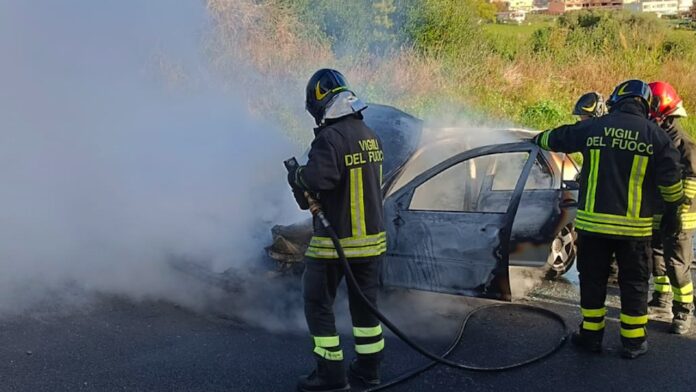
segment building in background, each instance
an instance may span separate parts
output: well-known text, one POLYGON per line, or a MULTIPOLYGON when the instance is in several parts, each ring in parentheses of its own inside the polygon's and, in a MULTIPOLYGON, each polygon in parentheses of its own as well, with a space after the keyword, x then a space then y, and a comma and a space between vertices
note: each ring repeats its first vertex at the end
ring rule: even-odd
POLYGON ((625 9, 635 12, 643 12, 656 13, 659 17, 666 16, 673 16, 679 14, 679 0, 643 0, 641 1, 623 5, 625 9))
POLYGON ((624 5, 624 0, 549 0, 548 11, 551 14, 562 14, 566 12, 587 9, 600 9, 605 10, 618 9, 622 9, 624 5))
POLYGON ((679 13, 683 13, 687 14, 690 13, 693 6, 694 5, 693 0, 679 0, 679 5, 678 9, 679 13))
POLYGON ((498 23, 515 23, 519 24, 523 23, 526 19, 527 11, 504 11, 496 14, 496 19, 498 23))

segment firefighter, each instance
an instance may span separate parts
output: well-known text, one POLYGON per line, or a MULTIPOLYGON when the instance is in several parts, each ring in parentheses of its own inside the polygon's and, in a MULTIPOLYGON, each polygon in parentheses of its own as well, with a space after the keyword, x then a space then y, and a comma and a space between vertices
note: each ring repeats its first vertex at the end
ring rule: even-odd
POLYGON ((605 300, 611 255, 616 254, 619 267, 619 283, 621 298, 620 331, 623 348, 620 354, 625 358, 635 358, 647 352, 646 328, 651 256, 652 219, 655 203, 651 196, 654 189, 658 187, 665 202, 665 212, 661 225, 666 233, 678 232, 680 224, 677 210, 684 197, 679 167, 679 156, 666 134, 654 123, 648 120, 649 111, 654 102, 649 85, 639 80, 630 80, 617 85, 608 102, 610 114, 539 133, 533 140, 543 149, 569 153, 581 152, 584 158, 580 181, 579 204, 575 223, 578 234, 578 266, 580 283, 582 323, 578 332, 573 334, 572 341, 575 345, 592 352, 601 352, 606 313, 605 300))
POLYGON ((574 107, 572 114, 578 116, 581 121, 596 117, 601 117, 607 113, 607 109, 603 98, 601 94, 597 92, 588 92, 579 98, 574 107))
MULTIPOLYGON (((383 219, 383 201, 381 189, 383 154, 380 141, 373 131, 365 125, 361 112, 367 107, 349 88, 344 76, 336 70, 322 68, 310 78, 306 91, 306 109, 313 117, 317 125, 307 164, 289 173, 288 180, 301 209, 307 209, 308 205, 301 193, 308 192, 320 201, 327 218, 337 234, 361 290, 374 305, 377 300, 380 264, 386 251, 386 236, 383 219)), ((314 346, 313 352, 317 362, 315 372, 301 378, 298 384, 299 391, 341 391, 350 389, 346 376, 343 353, 336 330, 333 309, 337 288, 343 277, 343 271, 338 261, 338 255, 329 235, 315 216, 313 236, 305 255, 305 269, 303 277, 303 295, 305 306, 305 315, 314 346)), ((352 320, 356 357, 350 364, 350 375, 363 383, 375 385, 380 383, 379 371, 385 343, 379 321, 360 301, 353 288, 349 287, 349 308, 352 320)))
MULTIPOLYGON (((608 110, 605 102, 601 94, 597 92, 589 92, 582 95, 575 104, 572 114, 578 116, 580 121, 584 121, 589 119, 603 116, 607 114, 608 110)), ((610 272, 608 280, 611 284, 618 284, 618 265, 615 257, 612 256, 612 260, 610 264, 610 272)), ((581 175, 578 172, 578 177, 581 175)))
MULTIPOLYGON (((677 334, 684 334, 689 331, 691 323, 691 313, 694 309, 693 300, 693 286, 690 270, 693 254, 693 238, 696 227, 696 204, 681 206, 680 213, 683 224, 682 231, 675 236, 669 236, 664 233, 656 232, 653 238, 653 261, 654 291, 649 306, 658 309, 667 309, 671 302, 673 317, 671 332, 677 334)), ((692 200, 696 194, 696 146, 689 136, 679 126, 678 119, 687 115, 681 98, 670 84, 663 82, 654 82, 649 84, 654 96, 660 99, 660 104, 657 110, 652 113, 652 117, 666 132, 680 153, 683 183, 686 197, 692 200)), ((655 227, 659 227, 660 214, 655 216, 655 227)))

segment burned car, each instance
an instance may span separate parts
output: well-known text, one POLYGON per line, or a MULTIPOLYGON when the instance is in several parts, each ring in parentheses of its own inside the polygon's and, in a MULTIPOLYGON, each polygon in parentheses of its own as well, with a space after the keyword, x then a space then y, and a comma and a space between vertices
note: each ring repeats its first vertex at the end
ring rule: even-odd
MULTIPOLYGON (((569 157, 540 149, 529 141, 535 132, 516 129, 488 129, 465 126, 453 127, 424 127, 422 121, 394 108, 371 104, 364 113, 366 122, 380 137, 385 155, 383 192, 385 199, 385 223, 388 241, 388 251, 381 273, 382 285, 456 294, 497 298, 510 298, 508 266, 538 267, 545 269, 547 278, 555 278, 565 273, 573 265, 575 258, 575 233, 572 225, 577 207, 577 167, 569 157)), ((276 226, 272 229, 273 244, 267 248, 268 254, 284 268, 299 266, 312 234, 311 219, 289 226, 276 226)))

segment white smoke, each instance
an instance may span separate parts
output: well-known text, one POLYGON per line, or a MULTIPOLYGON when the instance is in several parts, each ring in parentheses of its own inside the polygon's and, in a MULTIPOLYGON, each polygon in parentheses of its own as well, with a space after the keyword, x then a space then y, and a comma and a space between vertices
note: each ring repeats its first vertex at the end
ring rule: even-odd
POLYGON ((168 299, 195 307, 210 294, 208 289, 172 270, 167 263, 171 257, 184 257, 204 262, 217 272, 229 268, 248 269, 260 261, 271 223, 292 221, 298 214, 284 180, 281 160, 299 151, 279 132, 280 127, 249 115, 243 98, 250 92, 223 86, 209 70, 200 44, 209 28, 205 5, 200 2, 84 1, 0 2, 0 47, 3 58, 0 69, 0 316, 29 310, 38 306, 83 303, 95 293, 122 295, 134 299, 168 299))

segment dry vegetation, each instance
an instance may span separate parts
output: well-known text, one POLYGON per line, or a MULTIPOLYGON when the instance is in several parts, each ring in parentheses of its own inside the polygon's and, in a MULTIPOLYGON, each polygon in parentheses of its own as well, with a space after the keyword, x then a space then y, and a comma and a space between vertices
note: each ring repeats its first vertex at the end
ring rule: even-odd
MULTIPOLYGON (((211 40, 210 53, 219 70, 233 79, 243 74, 250 91, 264 91, 261 95, 249 94, 254 108, 272 113, 286 123, 291 134, 308 124, 302 110, 304 83, 315 69, 328 66, 336 67, 344 71, 358 93, 370 101, 391 104, 420 115, 433 115, 439 111, 464 113, 470 117, 513 121, 528 127, 543 128, 573 119, 568 113, 575 98, 586 91, 597 90, 608 94, 618 82, 633 77, 649 80, 667 80, 676 86, 684 98, 689 112, 696 110, 696 37, 693 32, 673 32, 656 18, 623 14, 580 14, 555 21, 551 27, 541 27, 529 37, 512 43, 507 36, 484 34, 479 19, 472 18, 468 9, 455 0, 384 0, 375 3, 381 7, 366 12, 397 12, 394 1, 405 7, 400 25, 389 24, 389 41, 380 42, 379 50, 370 42, 358 42, 343 32, 337 32, 320 23, 314 25, 307 21, 318 20, 316 12, 341 12, 325 1, 291 0, 208 0, 208 6, 217 25, 211 40), (443 13, 450 17, 437 19, 443 13)), ((365 34, 367 41, 376 39, 371 35, 365 34)), ((466 4, 478 4, 476 0, 467 0, 466 4)), ((344 16, 331 14, 339 21, 344 16)), ((385 30, 378 30, 383 38, 385 30)))

